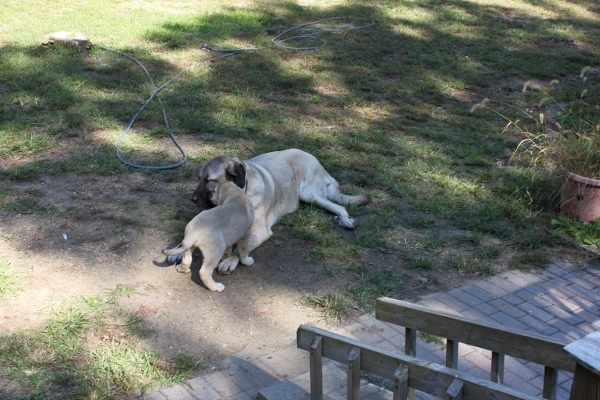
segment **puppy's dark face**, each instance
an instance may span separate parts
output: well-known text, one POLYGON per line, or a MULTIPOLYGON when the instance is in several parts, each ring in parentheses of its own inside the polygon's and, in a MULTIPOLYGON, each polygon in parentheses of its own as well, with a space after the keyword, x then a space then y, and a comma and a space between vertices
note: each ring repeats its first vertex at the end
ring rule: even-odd
POLYGON ((215 190, 218 184, 231 181, 242 189, 245 189, 246 179, 246 170, 245 166, 239 159, 221 156, 211 160, 202 167, 198 175, 200 182, 192 197, 192 201, 201 209, 210 209, 217 205, 217 200, 215 190))

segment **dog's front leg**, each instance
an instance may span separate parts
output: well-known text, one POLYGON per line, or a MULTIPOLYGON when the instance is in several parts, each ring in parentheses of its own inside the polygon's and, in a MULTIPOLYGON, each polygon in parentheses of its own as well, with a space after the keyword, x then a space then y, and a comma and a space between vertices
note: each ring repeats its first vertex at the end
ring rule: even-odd
MULTIPOLYGON (((270 227, 265 226, 263 221, 258 225, 256 221, 260 221, 265 219, 257 218, 255 217, 255 223, 252 228, 251 232, 252 232, 248 240, 247 250, 247 254, 249 254, 273 235, 270 227)), ((217 267, 219 273, 226 274, 232 273, 240 262, 240 258, 238 254, 235 254, 222 260, 217 267)))

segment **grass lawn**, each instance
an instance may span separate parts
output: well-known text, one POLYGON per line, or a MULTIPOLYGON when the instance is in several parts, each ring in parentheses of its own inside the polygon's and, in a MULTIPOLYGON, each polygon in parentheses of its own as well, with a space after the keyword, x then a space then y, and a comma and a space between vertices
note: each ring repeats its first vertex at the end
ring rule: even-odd
MULTIPOLYGON (((561 100, 572 99, 583 84, 589 86, 588 103, 597 104, 600 55, 600 7, 595 0, 470 0, 361 1, 357 0, 137 1, 13 1, 3 1, 0 17, 0 218, 26 212, 46 219, 63 211, 43 207, 44 194, 34 190, 19 193, 3 188, 9 182, 34 182, 45 176, 127 176, 138 171, 124 165, 115 157, 115 146, 131 119, 153 92, 153 86, 139 64, 99 46, 124 52, 142 62, 158 87, 182 71, 186 71, 159 94, 176 137, 202 143, 202 151, 188 152, 188 163, 177 169, 146 172, 165 182, 192 183, 200 165, 218 154, 246 159, 265 152, 295 147, 314 154, 349 194, 368 193, 374 201, 366 207, 349 207, 350 214, 358 217, 359 227, 351 234, 336 227, 328 213, 308 204, 279 223, 285 230, 311 248, 306 256, 323 265, 327 276, 351 274, 353 281, 306 300, 335 320, 353 305, 366 310, 379 295, 401 296, 406 287, 435 284, 451 276, 481 277, 510 268, 539 268, 554 260, 587 258, 570 236, 554 231, 550 220, 557 217, 561 182, 551 163, 522 154, 511 158, 520 138, 504 130, 506 122, 491 113, 472 112, 470 107, 488 97, 534 113, 539 109, 535 90, 522 94, 523 82, 560 80, 561 100), (58 31, 81 32, 93 43, 89 52, 58 45, 41 45, 43 35, 58 31), (282 31, 313 22, 288 34, 320 34, 275 45, 272 39, 282 31), (259 47, 211 62, 222 54, 201 49, 205 43, 214 49, 259 47), (400 261, 400 265, 377 264, 390 254, 400 261), (579 70, 591 65, 586 83, 579 80, 579 70)), ((45 328, 0 337, 0 381, 22 386, 23 398, 45 398, 52 383, 66 389, 55 398, 116 398, 129 396, 144 388, 181 380, 197 363, 192 359, 162 360, 142 346, 86 348, 79 335, 112 323, 134 342, 140 334, 114 304, 87 297, 84 309, 62 308, 52 313, 45 328), (97 357, 130 357, 137 371, 103 369, 97 357), (55 320, 68 320, 68 333, 56 335, 55 320), (58 361, 60 382, 48 383, 49 372, 58 361), (39 360, 28 359, 32 346, 39 346, 39 360), (71 353, 55 348, 67 342, 71 353)), ((177 163, 182 157, 169 141, 159 102, 153 101, 143 112, 122 144, 122 155, 134 163, 156 166, 177 163)), ((19 282, 10 274, 9 260, 0 260, 0 298, 18 295, 19 282)), ((0 240, 15 241, 0 231, 0 240)), ((127 212, 136 213, 132 203, 127 212)))

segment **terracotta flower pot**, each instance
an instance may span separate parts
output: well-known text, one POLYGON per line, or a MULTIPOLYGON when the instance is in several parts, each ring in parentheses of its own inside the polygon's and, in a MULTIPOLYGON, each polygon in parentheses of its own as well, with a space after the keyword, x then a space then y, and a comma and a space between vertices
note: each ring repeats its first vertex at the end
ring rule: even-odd
POLYGON ((581 176, 567 170, 561 167, 563 174, 563 183, 561 191, 561 197, 560 208, 562 213, 572 217, 577 217, 581 221, 588 222, 592 222, 600 217, 600 180, 592 179, 581 176))

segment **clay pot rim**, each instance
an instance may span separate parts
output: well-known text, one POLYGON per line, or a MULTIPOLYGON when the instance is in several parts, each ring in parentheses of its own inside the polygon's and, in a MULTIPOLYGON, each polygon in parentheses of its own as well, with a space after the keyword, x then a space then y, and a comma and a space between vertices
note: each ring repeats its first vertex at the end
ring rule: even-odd
POLYGON ((578 182, 583 183, 587 185, 600 187, 600 180, 585 177, 574 173, 568 170, 564 167, 561 165, 557 166, 562 173, 563 173, 566 178, 571 179, 578 182))

